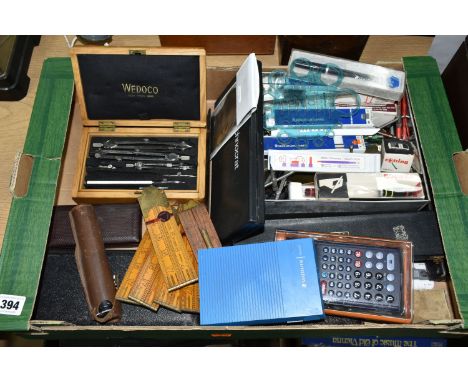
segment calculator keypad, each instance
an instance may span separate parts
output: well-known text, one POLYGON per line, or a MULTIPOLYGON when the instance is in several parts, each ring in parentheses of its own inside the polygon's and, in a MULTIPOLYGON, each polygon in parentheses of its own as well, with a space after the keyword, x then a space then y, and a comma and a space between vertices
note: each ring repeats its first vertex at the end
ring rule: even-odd
POLYGON ((321 271, 320 283, 325 307, 337 309, 344 308, 357 308, 363 311, 370 311, 380 310, 395 311, 401 308, 402 301, 401 290, 402 277, 401 252, 393 248, 376 247, 320 241, 314 240, 321 271))

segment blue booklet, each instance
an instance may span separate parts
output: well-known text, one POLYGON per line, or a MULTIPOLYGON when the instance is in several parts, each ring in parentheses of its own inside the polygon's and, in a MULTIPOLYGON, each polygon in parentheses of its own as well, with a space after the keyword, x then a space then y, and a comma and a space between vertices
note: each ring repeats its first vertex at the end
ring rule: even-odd
POLYGON ((324 319, 323 308, 313 243, 311 238, 291 240, 198 250, 200 302, 200 325, 246 325, 299 322, 324 319))

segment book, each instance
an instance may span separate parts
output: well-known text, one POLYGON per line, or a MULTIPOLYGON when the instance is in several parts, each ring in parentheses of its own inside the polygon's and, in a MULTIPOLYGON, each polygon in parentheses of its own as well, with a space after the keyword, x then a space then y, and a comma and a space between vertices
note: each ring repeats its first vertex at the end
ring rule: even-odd
POLYGON ((273 323, 277 324, 318 320, 324 318, 323 307, 318 277, 313 239, 300 239, 199 250, 200 321, 201 325, 249 325, 273 323))
POLYGON ((302 338, 302 345, 313 347, 319 346, 320 347, 447 347, 447 339, 439 338, 401 337, 361 336, 330 336, 332 337, 318 338, 302 338))

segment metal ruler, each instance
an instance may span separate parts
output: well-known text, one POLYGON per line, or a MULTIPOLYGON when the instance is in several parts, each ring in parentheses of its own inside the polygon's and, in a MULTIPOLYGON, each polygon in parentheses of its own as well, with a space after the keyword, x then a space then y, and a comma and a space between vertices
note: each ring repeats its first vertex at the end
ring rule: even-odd
POLYGON ((149 187, 144 189, 142 195, 138 198, 143 214, 144 220, 156 253, 156 256, 169 291, 173 291, 198 281, 198 271, 193 253, 189 252, 185 245, 178 225, 170 207, 164 191, 160 190, 155 187, 149 187))
POLYGON ((120 285, 116 295, 116 299, 125 302, 135 304, 135 301, 129 300, 129 295, 133 287, 144 264, 146 259, 150 254, 153 250, 152 243, 148 233, 146 231, 138 247, 123 279, 120 285))

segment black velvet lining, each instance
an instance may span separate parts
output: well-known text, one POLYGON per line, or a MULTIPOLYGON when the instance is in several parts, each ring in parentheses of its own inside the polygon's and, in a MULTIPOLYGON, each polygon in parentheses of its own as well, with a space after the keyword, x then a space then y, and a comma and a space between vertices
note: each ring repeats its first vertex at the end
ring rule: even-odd
MULTIPOLYGON (((72 250, 65 253, 49 252, 46 257, 34 312, 32 320, 57 320, 79 325, 101 325, 90 318, 74 256, 72 250)), ((112 325, 171 326, 175 325, 180 326, 199 325, 199 315, 195 314, 178 313, 162 308, 155 312, 140 306, 122 303, 122 318, 120 322, 112 325)), ((113 274, 117 276, 118 280, 122 280, 133 256, 134 251, 107 251, 107 253, 113 274)))
POLYGON ((82 54, 77 57, 79 67, 88 117, 93 120, 142 119, 200 120, 200 69, 199 56, 151 55, 130 55, 82 54))
MULTIPOLYGON (((46 255, 32 320, 57 321, 63 321, 80 326, 101 325, 90 318, 75 260, 72 250, 56 252, 49 251, 46 255)), ((178 313, 161 307, 157 312, 132 304, 122 303, 122 317, 120 322, 112 325, 121 326, 199 326, 199 314, 178 313)), ((106 251, 112 271, 121 282, 133 257, 134 251, 106 251)), ((327 316, 324 320, 305 324, 298 323, 297 325, 357 325, 362 324, 363 320, 341 317, 327 316)), ((290 324, 291 328, 297 324, 290 324)))
MULTIPOLYGON (((140 189, 149 185, 87 185, 86 181, 101 181, 105 180, 114 181, 122 180, 129 181, 154 181, 156 186, 167 187, 168 190, 196 190, 197 186, 198 144, 198 138, 161 137, 147 137, 155 144, 164 142, 168 143, 175 142, 188 144, 192 148, 182 149, 163 149, 155 152, 167 154, 174 153, 183 156, 188 156, 190 160, 176 161, 154 161, 154 163, 169 163, 173 164, 178 163, 182 166, 190 166, 193 168, 184 170, 171 167, 154 167, 139 170, 133 167, 126 167, 137 162, 146 163, 151 163, 152 161, 124 159, 120 160, 96 158, 95 155, 101 152, 98 148, 93 148, 93 144, 106 142, 110 139, 113 143, 118 143, 119 141, 138 140, 143 138, 130 136, 128 137, 92 137, 90 144, 91 148, 86 161, 86 174, 84 187, 88 189, 140 189), (184 183, 157 183, 163 181, 178 181, 184 183), (182 176, 170 176, 178 174, 182 176)), ((115 150, 127 150, 124 148, 115 148, 115 150)), ((140 147, 145 151, 145 144, 138 147, 140 147)), ((107 154, 112 156, 121 154, 107 154)), ((122 156, 129 157, 129 155, 122 154, 122 156)))

